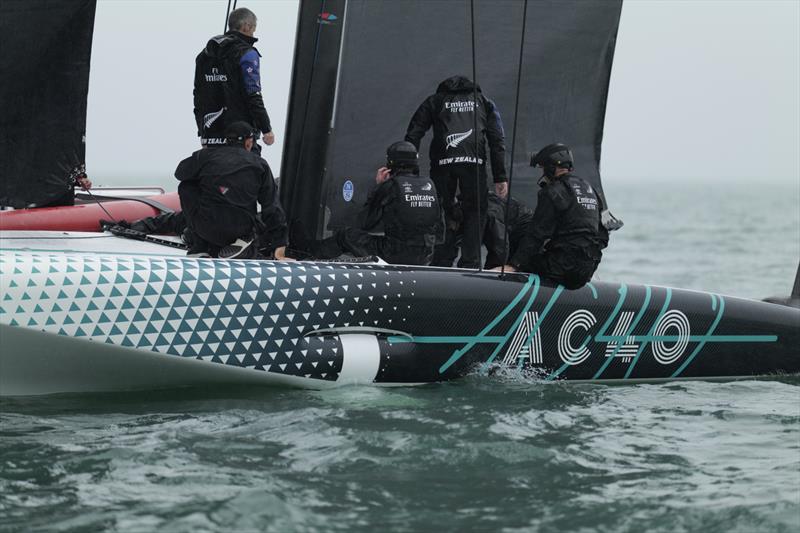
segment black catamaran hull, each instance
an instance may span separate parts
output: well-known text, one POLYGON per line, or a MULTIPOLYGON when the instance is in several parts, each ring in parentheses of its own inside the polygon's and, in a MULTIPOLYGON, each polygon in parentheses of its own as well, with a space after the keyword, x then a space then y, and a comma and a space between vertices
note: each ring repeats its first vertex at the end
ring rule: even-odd
POLYGON ((597 282, 573 292, 529 274, 500 275, 445 269, 376 265, 205 260, 141 255, 108 255, 5 250, 0 258, 2 293, 0 303, 0 395, 141 388, 214 383, 267 383, 322 388, 351 383, 396 385, 446 381, 498 364, 533 370, 545 380, 657 380, 754 376, 800 372, 800 310, 713 294, 649 286, 597 282))

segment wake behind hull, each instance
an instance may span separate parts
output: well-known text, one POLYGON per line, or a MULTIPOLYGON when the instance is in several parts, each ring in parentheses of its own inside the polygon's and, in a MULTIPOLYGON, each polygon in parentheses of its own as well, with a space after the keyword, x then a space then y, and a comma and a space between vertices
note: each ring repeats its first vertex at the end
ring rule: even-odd
POLYGON ((483 273, 460 270, 364 264, 284 263, 265 261, 229 261, 148 255, 30 250, 5 246, 0 257, 0 395, 131 389, 233 382, 325 388, 354 382, 396 385, 446 381, 495 364, 533 370, 545 380, 611 381, 758 376, 800 372, 800 310, 701 292, 648 286, 596 282, 574 292, 543 282, 536 275, 483 273), (51 379, 54 374, 79 378, 51 379))

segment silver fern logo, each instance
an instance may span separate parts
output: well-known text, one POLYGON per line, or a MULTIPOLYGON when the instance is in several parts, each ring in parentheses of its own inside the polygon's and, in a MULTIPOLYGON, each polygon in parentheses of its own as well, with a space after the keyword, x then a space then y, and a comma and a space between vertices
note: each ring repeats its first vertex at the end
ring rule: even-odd
POLYGON ((473 129, 468 130, 470 131, 459 133, 451 134, 446 137, 446 149, 451 148, 456 148, 466 139, 473 133, 473 129))
POLYGON ((218 111, 204 115, 203 119, 205 128, 208 128, 223 114, 226 109, 225 106, 218 111))

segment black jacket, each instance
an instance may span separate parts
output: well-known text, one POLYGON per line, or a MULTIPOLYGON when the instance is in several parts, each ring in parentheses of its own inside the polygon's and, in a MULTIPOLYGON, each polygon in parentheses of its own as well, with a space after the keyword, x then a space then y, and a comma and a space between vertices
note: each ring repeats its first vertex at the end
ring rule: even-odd
POLYGON ((369 231, 376 227, 382 221, 386 237, 416 246, 433 245, 436 240, 441 240, 443 230, 442 215, 435 186, 430 178, 407 174, 397 174, 374 188, 367 199, 367 210, 363 220, 362 229, 369 231))
POLYGON ((485 268, 492 268, 504 263, 507 257, 504 250, 509 249, 512 255, 527 232, 533 219, 533 211, 525 204, 513 198, 507 199, 500 197, 491 191, 488 196, 487 209, 487 222, 485 227, 483 244, 486 246, 488 255, 492 258, 492 265, 485 268), (508 216, 506 217, 506 205, 508 205, 508 216), (508 230, 506 233, 506 219, 508 223, 508 230))
POLYGON ((246 151, 241 145, 233 145, 198 150, 189 157, 180 162, 175 172, 175 177, 180 181, 199 181, 201 192, 199 203, 201 211, 214 213, 216 219, 223 220, 230 224, 259 230, 261 237, 269 239, 269 243, 261 242, 261 248, 274 249, 287 244, 287 228, 285 215, 280 205, 273 175, 267 162, 254 153, 246 151), (258 220, 256 203, 261 204, 261 216, 258 220))
POLYGON ((440 84, 435 94, 431 95, 422 103, 414 114, 407 129, 405 140, 412 143, 419 149, 421 140, 429 129, 433 126, 433 136, 429 154, 432 166, 443 166, 452 164, 475 163, 476 155, 479 163, 483 164, 486 158, 486 141, 489 146, 493 179, 495 183, 507 181, 505 165, 505 143, 503 127, 499 112, 493 102, 484 96, 479 88, 466 78, 458 76, 447 79, 440 84), (476 142, 473 99, 475 89, 478 95, 477 138, 476 142))
POLYGON ((601 213, 604 208, 599 194, 584 180, 572 174, 567 174, 551 183, 543 182, 538 195, 537 205, 530 223, 519 247, 509 264, 520 270, 531 271, 531 266, 535 256, 557 251, 561 253, 571 253, 577 250, 576 258, 591 258, 599 262, 602 255, 600 251, 608 245, 608 232, 601 223, 601 213))
POLYGON ((194 83, 194 113, 199 135, 205 144, 223 144, 225 126, 236 121, 246 121, 262 132, 271 132, 271 125, 260 91, 249 94, 245 87, 240 61, 245 54, 252 50, 260 57, 253 45, 258 40, 235 31, 230 31, 209 40, 204 50, 197 56, 194 83))

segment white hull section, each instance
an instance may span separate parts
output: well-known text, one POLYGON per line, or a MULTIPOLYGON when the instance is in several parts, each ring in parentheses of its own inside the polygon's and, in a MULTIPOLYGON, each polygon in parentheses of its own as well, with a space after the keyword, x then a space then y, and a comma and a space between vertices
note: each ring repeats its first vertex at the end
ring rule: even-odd
MULTIPOLYGON (((0 251, 60 252, 69 253, 81 253, 111 255, 175 256, 185 256, 186 252, 180 249, 148 242, 121 238, 108 233, 86 232, 32 231, 5 231, 0 234, 0 251)), ((159 236, 159 238, 181 242, 177 237, 159 236)))
POLYGON ((252 385, 320 389, 325 389, 348 385, 372 384, 378 369, 379 357, 378 342, 372 335, 342 335, 345 353, 343 369, 337 381, 317 380, 219 364, 202 360, 145 351, 0 324, 0 396, 19 396, 64 393, 82 393, 166 389, 171 388, 234 385, 252 385))

